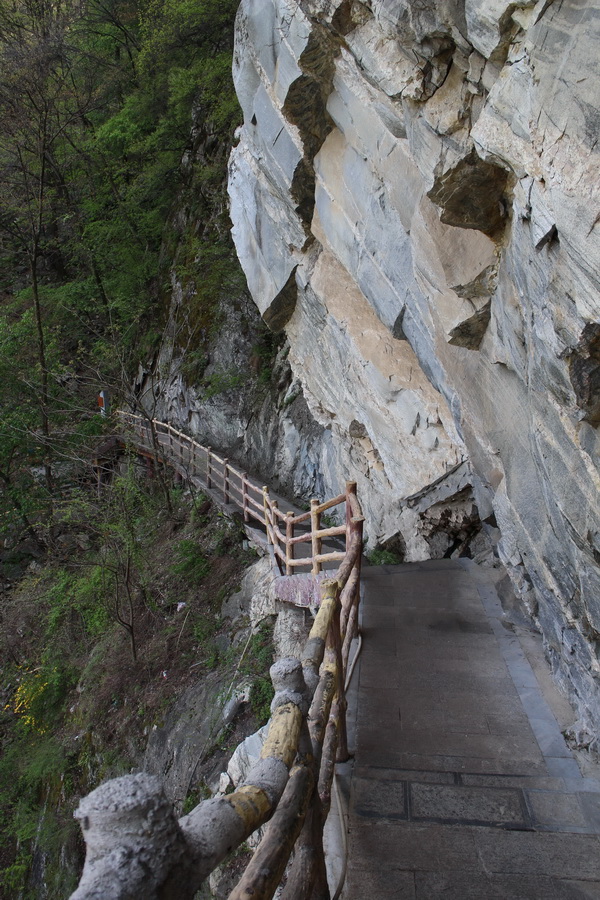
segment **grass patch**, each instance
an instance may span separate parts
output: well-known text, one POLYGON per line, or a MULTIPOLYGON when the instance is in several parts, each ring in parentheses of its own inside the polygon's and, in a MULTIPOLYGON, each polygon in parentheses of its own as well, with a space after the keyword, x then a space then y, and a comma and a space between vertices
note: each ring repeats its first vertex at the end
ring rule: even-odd
POLYGON ((191 539, 184 539, 178 542, 175 552, 176 556, 176 560, 171 567, 171 571, 176 575, 185 579, 193 585, 199 584, 208 574, 210 570, 210 562, 203 554, 195 540, 191 539))
POLYGON ((398 565, 403 562, 403 558, 398 554, 392 551, 384 549, 375 549, 366 557, 370 565, 376 566, 387 565, 398 565))

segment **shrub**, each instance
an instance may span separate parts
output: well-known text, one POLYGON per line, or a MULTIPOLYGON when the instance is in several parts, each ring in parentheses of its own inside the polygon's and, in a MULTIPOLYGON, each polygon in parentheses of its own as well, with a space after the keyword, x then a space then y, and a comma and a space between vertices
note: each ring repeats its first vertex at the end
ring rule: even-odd
POLYGON ((186 578, 192 585, 196 585, 207 575, 210 570, 210 563, 202 553, 195 541, 190 539, 184 539, 178 543, 176 554, 176 560, 171 567, 173 574, 186 578))
POLYGON ((383 565, 400 565, 403 561, 402 557, 392 551, 379 548, 372 551, 367 557, 369 564, 374 566, 383 565))

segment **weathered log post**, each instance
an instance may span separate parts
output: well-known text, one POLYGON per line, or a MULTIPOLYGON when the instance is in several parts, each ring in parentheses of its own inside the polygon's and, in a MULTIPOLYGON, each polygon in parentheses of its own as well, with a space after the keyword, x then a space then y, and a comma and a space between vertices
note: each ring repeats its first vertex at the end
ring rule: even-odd
MULTIPOLYGON (((308 717, 308 724, 314 759, 320 773, 324 766, 333 773, 333 760, 323 760, 324 744, 333 701, 340 678, 338 663, 339 654, 333 650, 330 632, 337 616, 339 624, 339 583, 335 580, 326 580, 321 585, 321 605, 306 645, 303 660, 304 677, 309 689, 315 689, 308 717)), ((324 824, 327 812, 323 805, 319 792, 315 792, 310 811, 305 820, 297 845, 287 884, 280 900, 325 900, 329 898, 322 838, 324 824)), ((335 741, 329 750, 335 755, 335 741)))
POLYGON ((350 641, 356 636, 358 620, 358 607, 360 600, 360 581, 362 562, 363 532, 364 530, 364 516, 360 515, 354 515, 351 520, 351 540, 358 548, 357 557, 350 577, 352 596, 352 604, 350 608, 351 615, 347 619, 346 630, 349 634, 350 641))
POLYGON ((340 617, 341 607, 338 601, 328 636, 326 655, 326 659, 335 665, 337 685, 334 704, 337 723, 335 730, 337 734, 337 755, 333 749, 331 764, 327 763, 325 751, 323 759, 331 768, 331 774, 326 776, 330 785, 333 777, 335 761, 344 762, 349 759, 346 720, 347 704, 344 681, 344 667, 342 651, 342 641, 340 629, 340 617))
POLYGON ((308 900, 313 896, 320 898, 329 897, 328 892, 322 838, 323 826, 326 814, 318 793, 312 789, 319 772, 327 723, 330 717, 331 705, 337 684, 336 658, 326 659, 326 651, 331 657, 331 649, 326 650, 332 622, 339 613, 339 584, 333 579, 321 584, 321 605, 304 649, 302 669, 309 696, 313 696, 308 719, 308 730, 302 763, 306 766, 312 776, 296 774, 297 783, 286 788, 286 806, 279 817, 279 808, 245 874, 229 900, 267 900, 272 897, 289 856, 289 842, 297 841, 287 884, 280 900, 308 900), (306 813, 301 791, 308 791, 311 807, 306 813))
POLYGON ((250 521, 249 502, 248 485, 249 481, 249 477, 247 473, 242 473, 242 503, 243 515, 244 523, 248 524, 250 521))
POLYGON ((263 502, 263 507, 266 531, 267 531, 267 540, 268 544, 273 544, 270 528, 270 503, 269 486, 262 486, 263 502))
POLYGON ((272 522, 272 535, 273 545, 275 549, 275 559, 279 567, 281 568, 281 559, 276 550, 281 550, 278 532, 279 527, 277 514, 278 510, 278 500, 273 500, 270 504, 272 516, 271 520, 272 522))
POLYGON ((322 545, 321 538, 316 534, 320 529, 321 516, 318 508, 320 500, 312 498, 311 503, 311 524, 312 546, 312 574, 317 574, 321 572, 322 564, 317 558, 321 553, 322 545))
POLYGON ((170 803, 163 794, 160 780, 145 773, 115 779, 102 785, 82 800, 74 816, 79 819, 87 846, 86 859, 81 881, 71 900, 127 900, 134 897, 165 900, 193 898, 193 892, 187 886, 189 871, 186 861, 188 846, 170 803))
POLYGON ((271 900, 283 876, 289 857, 302 827, 314 785, 314 774, 308 765, 295 765, 292 770, 282 798, 273 817, 267 826, 267 832, 248 865, 239 883, 229 895, 228 900, 271 900))
POLYGON ((223 461, 223 494, 225 506, 230 503, 230 497, 229 474, 229 461, 226 457, 223 461))
POLYGON ((294 515, 293 511, 288 511, 286 514, 286 575, 292 575, 294 570, 291 562, 294 558, 294 545, 292 542, 294 535, 294 515))
POLYGON ((204 801, 177 822, 171 806, 162 793, 160 781, 144 773, 111 780, 82 800, 76 815, 80 819, 87 846, 86 864, 80 885, 70 900, 132 900, 141 896, 146 900, 191 900, 208 874, 235 848, 272 815, 283 793, 298 749, 299 739, 309 700, 300 661, 284 658, 270 667, 275 693, 271 706, 272 717, 260 760, 252 767, 244 783, 234 793, 204 801))
POLYGON ((287 784, 276 811, 267 826, 261 841, 237 886, 229 896, 229 900, 271 900, 282 878, 288 860, 303 823, 316 783, 316 771, 305 716, 307 711, 310 694, 304 682, 301 665, 298 660, 289 660, 295 664, 293 677, 298 679, 298 688, 307 702, 302 708, 304 713, 298 745, 298 754, 287 784))
POLYGON ((206 478, 207 488, 210 490, 212 487, 211 468, 212 470, 212 452, 210 446, 206 448, 207 456, 207 473, 206 478))

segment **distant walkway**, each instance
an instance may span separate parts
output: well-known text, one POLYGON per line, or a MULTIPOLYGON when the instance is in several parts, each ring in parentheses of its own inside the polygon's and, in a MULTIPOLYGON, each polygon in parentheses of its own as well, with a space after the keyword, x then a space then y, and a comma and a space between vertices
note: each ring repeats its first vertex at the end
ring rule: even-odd
MULTIPOLYGON (((335 570, 346 555, 354 536, 362 544, 363 517, 356 494, 356 482, 347 482, 344 493, 321 502, 315 498, 311 500, 308 510, 303 511, 265 486, 249 473, 237 468, 225 455, 221 456, 168 423, 120 410, 116 414, 127 430, 126 437, 112 439, 123 444, 128 440, 145 459, 151 474, 154 470, 155 458, 159 457, 173 469, 177 476, 203 491, 229 515, 239 511, 255 542, 271 552, 272 559, 282 576, 300 575, 300 569, 310 568, 312 575, 319 576, 325 570, 335 570), (333 513, 339 524, 325 524, 324 512, 333 513), (257 528, 264 529, 266 544, 257 528)), ((320 595, 317 582, 305 575, 297 597, 289 585, 282 584, 283 599, 303 605, 318 605, 320 595)), ((101 447, 95 461, 98 483, 110 475, 110 460, 101 447)))
POLYGON ((442 560, 410 565, 364 569, 363 641, 358 688, 357 744, 350 805, 349 867, 343 900, 581 900, 600 897, 600 783, 582 776, 517 638, 505 624, 498 598, 484 570, 466 561, 442 560))

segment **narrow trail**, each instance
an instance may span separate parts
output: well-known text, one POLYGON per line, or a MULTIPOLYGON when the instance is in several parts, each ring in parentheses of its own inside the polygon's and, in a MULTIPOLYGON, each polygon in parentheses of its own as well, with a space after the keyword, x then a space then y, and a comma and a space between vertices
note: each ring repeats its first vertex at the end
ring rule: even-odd
MULTIPOLYGON (((488 571, 467 560, 443 560, 395 566, 363 569, 363 644, 357 688, 356 749, 350 796, 348 873, 343 900, 436 900, 568 900, 600 897, 600 781, 583 776, 563 737, 548 700, 566 703, 543 678, 540 683, 517 636, 505 618, 488 571)), ((542 654, 534 663, 537 671, 543 672, 542 654)))

